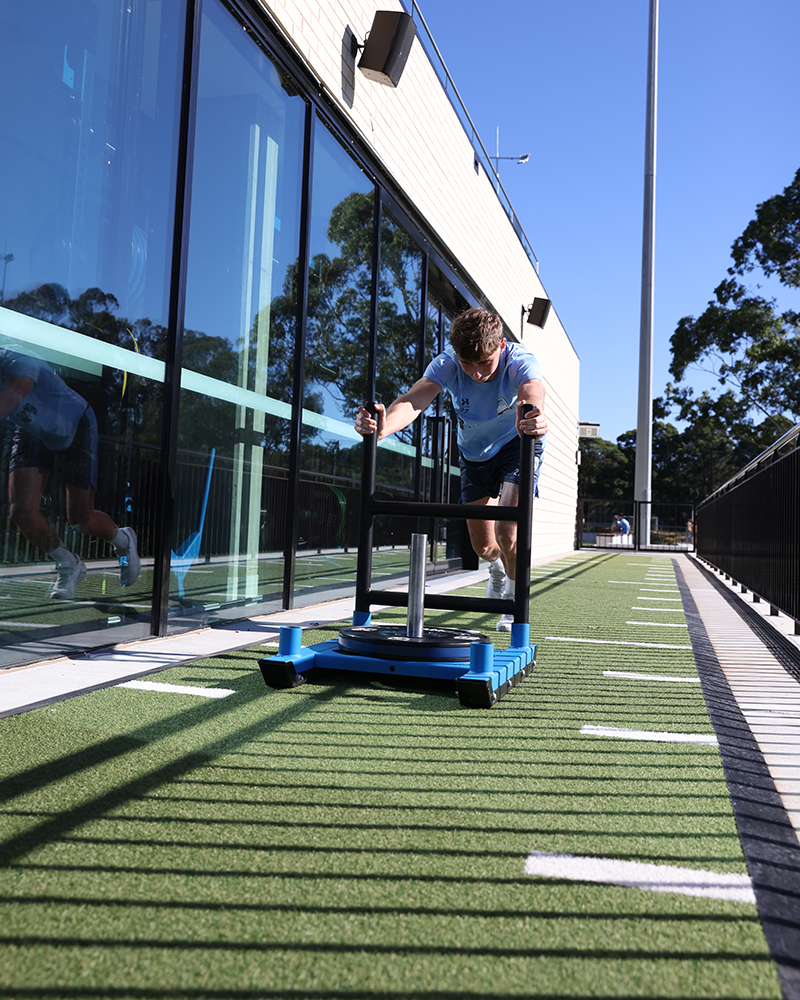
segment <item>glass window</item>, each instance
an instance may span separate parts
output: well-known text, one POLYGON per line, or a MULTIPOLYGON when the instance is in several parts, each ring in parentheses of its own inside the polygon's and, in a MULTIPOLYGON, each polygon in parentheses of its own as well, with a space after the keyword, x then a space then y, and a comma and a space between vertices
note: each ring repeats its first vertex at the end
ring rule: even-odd
POLYGON ((196 127, 193 169, 175 514, 170 602, 173 628, 189 627, 213 617, 242 617, 242 604, 263 603, 273 610, 281 606, 287 497, 287 468, 295 338, 296 293, 305 101, 267 55, 218 2, 205 2, 201 30, 196 127))
POLYGON ((369 338, 375 191, 373 184, 323 124, 316 121, 310 239, 308 302, 299 507, 300 519, 295 581, 298 604, 310 600, 322 590, 353 590, 355 579, 355 548, 357 540, 362 444, 353 427, 355 409, 366 397, 369 338))
POLYGON ((0 530, 2 621, 0 625, 0 662, 12 662, 149 633, 156 487, 159 456, 184 17, 183 4, 156 0, 137 4, 96 0, 39 0, 5 5, 0 34, 0 139, 3 151, 3 189, 0 204, 0 248, 3 268, 0 295, 0 530), (143 561, 137 564, 133 534, 143 561))

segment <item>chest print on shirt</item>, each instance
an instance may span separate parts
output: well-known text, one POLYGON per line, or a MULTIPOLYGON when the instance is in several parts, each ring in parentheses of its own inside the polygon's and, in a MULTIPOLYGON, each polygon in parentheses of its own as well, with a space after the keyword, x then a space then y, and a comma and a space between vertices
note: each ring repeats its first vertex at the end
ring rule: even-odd
POLYGON ((511 408, 511 404, 506 401, 503 397, 498 398, 497 411, 497 415, 499 415, 511 408))
POLYGON ((469 398, 461 398, 460 406, 462 410, 467 411, 469 408, 469 398))

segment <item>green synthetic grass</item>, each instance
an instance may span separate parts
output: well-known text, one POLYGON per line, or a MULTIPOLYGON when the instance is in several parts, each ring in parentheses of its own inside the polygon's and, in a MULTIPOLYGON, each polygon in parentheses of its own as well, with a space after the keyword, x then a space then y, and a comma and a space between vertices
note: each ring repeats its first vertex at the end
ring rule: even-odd
MULTIPOLYGON (((490 711, 466 710, 446 691, 397 689, 372 681, 318 684, 280 692, 266 690, 255 661, 268 650, 255 647, 156 674, 156 682, 233 688, 237 693, 223 700, 113 688, 4 720, 0 997, 299 998, 690 997, 780 997, 780 990, 754 905, 527 876, 524 861, 533 849, 736 872, 746 870, 716 747, 581 737, 582 724, 711 733, 700 687, 603 678, 605 668, 690 677, 696 673, 691 651, 553 642, 546 635, 689 644, 684 630, 625 625, 630 620, 659 621, 658 614, 630 613, 639 588, 607 580, 643 580, 649 565, 672 567, 670 558, 634 559, 627 553, 575 558, 546 572, 533 584, 532 633, 539 645, 535 672, 490 711)), ((494 631, 496 617, 431 611, 425 620, 482 629, 502 646, 509 638, 494 631)), ((321 628, 304 636, 306 646, 336 633, 321 628)), ((377 617, 398 621, 398 610, 377 617)))

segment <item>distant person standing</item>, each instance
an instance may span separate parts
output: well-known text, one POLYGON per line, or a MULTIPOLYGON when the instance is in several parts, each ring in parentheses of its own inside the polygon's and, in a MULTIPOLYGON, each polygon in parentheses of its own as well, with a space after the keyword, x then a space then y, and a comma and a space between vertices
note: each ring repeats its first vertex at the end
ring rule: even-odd
POLYGON ((95 414, 86 400, 68 386, 44 361, 26 354, 16 345, 0 347, 0 418, 15 426, 9 468, 9 494, 11 518, 26 539, 46 553, 56 564, 57 580, 50 593, 51 599, 74 600, 76 587, 86 574, 86 567, 79 557, 65 547, 55 527, 40 511, 41 499, 54 470, 56 454, 62 453, 66 459, 65 483, 67 519, 73 530, 111 543, 119 557, 121 586, 131 586, 139 576, 141 566, 135 531, 129 527, 119 528, 108 514, 94 508, 98 475, 98 432, 95 414))

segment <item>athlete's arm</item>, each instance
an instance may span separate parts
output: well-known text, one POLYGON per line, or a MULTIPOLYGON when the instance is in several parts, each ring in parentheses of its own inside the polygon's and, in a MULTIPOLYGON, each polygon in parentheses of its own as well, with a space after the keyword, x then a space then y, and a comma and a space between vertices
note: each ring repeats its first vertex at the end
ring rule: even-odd
POLYGON ((544 383, 537 379, 532 379, 523 383, 519 388, 517 402, 517 430, 519 434, 525 434, 540 437, 547 433, 548 423, 544 410, 546 393, 544 383), (522 407, 526 404, 532 404, 536 409, 527 417, 522 417, 522 407))
POLYGON ((0 386, 0 419, 6 418, 15 411, 23 399, 28 395, 35 385, 34 380, 26 376, 12 376, 4 385, 0 386))
POLYGON ((422 377, 407 392, 400 395, 387 408, 382 404, 376 404, 377 415, 374 419, 363 406, 359 407, 354 429, 360 434, 369 435, 377 431, 378 441, 410 425, 433 400, 440 391, 442 387, 430 378, 422 377))

